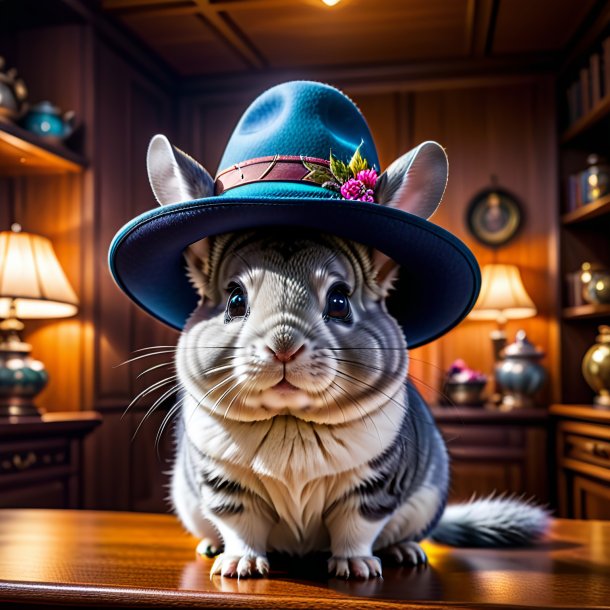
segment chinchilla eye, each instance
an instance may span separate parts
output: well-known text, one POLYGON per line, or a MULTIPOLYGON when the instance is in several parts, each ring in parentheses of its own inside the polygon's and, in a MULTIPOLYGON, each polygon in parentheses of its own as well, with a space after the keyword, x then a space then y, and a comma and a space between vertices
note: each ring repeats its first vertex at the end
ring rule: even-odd
POLYGON ((326 309, 324 314, 326 319, 330 318, 334 320, 345 321, 343 322, 350 321, 351 317, 351 310, 347 293, 347 289, 344 287, 338 286, 332 288, 328 294, 326 309))
POLYGON ((248 300, 244 289, 239 285, 234 284, 228 288, 231 290, 227 303, 225 322, 229 322, 236 318, 242 318, 246 316, 248 312, 248 300))

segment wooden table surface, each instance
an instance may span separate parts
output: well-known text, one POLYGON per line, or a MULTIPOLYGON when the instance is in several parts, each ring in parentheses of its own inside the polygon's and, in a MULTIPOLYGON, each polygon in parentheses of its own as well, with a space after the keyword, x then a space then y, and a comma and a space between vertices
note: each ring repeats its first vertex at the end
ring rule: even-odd
POLYGON ((270 579, 239 580, 209 576, 211 560, 194 557, 195 540, 184 532, 173 516, 129 513, 37 510, 0 510, 0 606, 10 607, 8 603, 61 605, 143 607, 329 608, 386 608, 401 605, 422 609, 503 607, 574 608, 610 608, 610 522, 556 520, 547 541, 529 549, 499 551, 451 548, 425 543, 431 563, 428 568, 384 568, 384 578, 367 581, 343 581, 325 578, 321 561, 297 561, 273 556, 270 579))

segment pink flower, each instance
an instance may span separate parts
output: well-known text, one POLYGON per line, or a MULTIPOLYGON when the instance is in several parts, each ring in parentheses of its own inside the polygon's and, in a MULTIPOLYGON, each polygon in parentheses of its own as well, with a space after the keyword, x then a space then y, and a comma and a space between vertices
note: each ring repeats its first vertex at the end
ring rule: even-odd
POLYGON ((369 190, 374 188, 378 178, 377 173, 375 169, 366 169, 358 172, 356 179, 362 182, 369 190))
MULTIPOLYGON (((373 192, 372 188, 367 188, 370 186, 361 179, 350 179, 341 186, 341 194, 345 199, 362 201, 367 202, 374 202, 373 192)), ((363 172, 359 172, 359 175, 367 171, 372 171, 370 170, 364 170, 363 172)), ((376 179, 376 172, 375 174, 375 181, 376 179)))

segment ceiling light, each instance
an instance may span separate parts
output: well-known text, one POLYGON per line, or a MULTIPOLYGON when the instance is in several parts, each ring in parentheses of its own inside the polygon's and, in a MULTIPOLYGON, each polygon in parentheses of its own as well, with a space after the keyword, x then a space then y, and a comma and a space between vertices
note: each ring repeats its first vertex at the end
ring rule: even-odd
POLYGON ((322 0, 323 3, 330 7, 334 6, 340 2, 340 0, 322 0))

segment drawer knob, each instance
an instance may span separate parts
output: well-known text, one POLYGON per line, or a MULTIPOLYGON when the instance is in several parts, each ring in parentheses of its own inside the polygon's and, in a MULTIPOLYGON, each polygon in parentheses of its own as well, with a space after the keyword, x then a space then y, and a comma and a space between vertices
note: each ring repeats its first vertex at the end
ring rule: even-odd
POLYGON ((28 452, 24 459, 20 454, 15 454, 12 461, 16 469, 20 470, 24 470, 30 467, 35 464, 37 459, 36 454, 32 452, 28 452))
POLYGON ((592 441, 587 441, 589 442, 584 443, 583 448, 589 453, 594 456, 606 459, 610 458, 610 453, 607 446, 603 444, 592 441))

